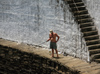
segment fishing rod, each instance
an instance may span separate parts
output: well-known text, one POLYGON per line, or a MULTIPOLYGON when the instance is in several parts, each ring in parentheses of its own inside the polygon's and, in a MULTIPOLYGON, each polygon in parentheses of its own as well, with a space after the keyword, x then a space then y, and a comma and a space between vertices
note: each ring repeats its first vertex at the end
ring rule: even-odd
POLYGON ((47 42, 45 41, 39 44, 40 45, 45 44, 47 42))

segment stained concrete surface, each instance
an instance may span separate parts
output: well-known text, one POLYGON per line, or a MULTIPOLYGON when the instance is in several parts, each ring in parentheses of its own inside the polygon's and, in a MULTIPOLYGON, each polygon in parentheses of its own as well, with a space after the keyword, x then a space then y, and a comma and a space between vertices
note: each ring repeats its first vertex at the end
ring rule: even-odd
MULTIPOLYGON (((0 74, 63 74, 61 73, 65 74, 65 72, 60 72, 60 70, 56 70, 56 69, 50 66, 50 62, 49 59, 47 64, 47 62, 44 62, 48 60, 44 60, 44 58, 39 56, 40 55, 36 55, 32 53, 23 52, 17 49, 10 48, 8 47, 0 46, 0 60, 1 58, 0 63, 0 74)), ((71 72, 67 71, 66 73, 68 74, 72 74, 71 72)))
MULTIPOLYGON (((73 56, 66 55, 68 56, 64 56, 61 54, 58 55, 60 56, 57 60, 57 58, 51 58, 51 54, 50 56, 48 49, 45 49, 40 47, 36 47, 31 45, 25 44, 23 43, 19 44, 16 42, 6 40, 2 39, 0 39, 0 45, 8 47, 15 49, 17 49, 24 52, 31 53, 35 53, 35 54, 40 56, 43 57, 47 58, 53 61, 59 62, 60 63, 64 66, 71 69, 73 71, 77 71, 81 74, 100 74, 100 64, 98 63, 93 62, 89 63, 80 59, 72 57, 73 56)), ((55 56, 56 57, 56 53, 55 56)))

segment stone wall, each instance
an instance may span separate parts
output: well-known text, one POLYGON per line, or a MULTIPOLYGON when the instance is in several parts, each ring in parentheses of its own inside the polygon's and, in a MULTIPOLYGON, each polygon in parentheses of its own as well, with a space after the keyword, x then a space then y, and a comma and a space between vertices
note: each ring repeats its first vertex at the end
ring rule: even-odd
POLYGON ((87 50, 85 42, 81 35, 79 27, 74 21, 74 19, 70 11, 69 10, 68 4, 64 4, 66 3, 62 1, 64 0, 1 0, 0 3, 0 37, 6 39, 19 42, 19 43, 23 42, 24 43, 30 44, 43 46, 44 47, 48 47, 49 49, 49 42, 44 44, 40 44, 43 42, 47 40, 49 36, 49 30, 52 29, 60 36, 60 39, 58 43, 58 50, 64 53, 71 55, 75 57, 78 57, 85 60, 89 61, 89 57, 88 50, 87 50))

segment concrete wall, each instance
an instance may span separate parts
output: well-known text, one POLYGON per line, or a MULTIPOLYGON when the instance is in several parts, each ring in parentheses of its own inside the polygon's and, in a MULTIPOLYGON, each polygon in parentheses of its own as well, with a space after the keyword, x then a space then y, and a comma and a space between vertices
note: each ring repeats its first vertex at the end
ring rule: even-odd
POLYGON ((85 3, 90 14, 93 19, 96 26, 99 32, 99 36, 100 34, 100 0, 83 0, 85 3))
MULTIPOLYGON (((85 60, 89 61, 88 52, 87 48, 86 47, 84 39, 81 38, 81 34, 79 29, 77 25, 74 21, 74 19, 71 13, 67 4, 66 4, 61 0, 1 0, 0 3, 0 37, 6 39, 14 41, 22 42, 35 45, 39 45, 43 42, 47 40, 49 36, 49 30, 52 29, 60 36, 60 39, 58 43, 58 50, 64 53, 64 52, 73 56, 78 57, 85 60)), ((49 47, 49 42, 47 43, 40 45, 44 47, 49 47)))

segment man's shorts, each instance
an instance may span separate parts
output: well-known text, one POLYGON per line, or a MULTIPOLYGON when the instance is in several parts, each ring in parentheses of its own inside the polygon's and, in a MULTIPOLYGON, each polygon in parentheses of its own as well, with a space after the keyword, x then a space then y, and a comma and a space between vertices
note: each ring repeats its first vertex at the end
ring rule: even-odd
POLYGON ((56 42, 50 42, 50 49, 57 49, 57 47, 56 42))

